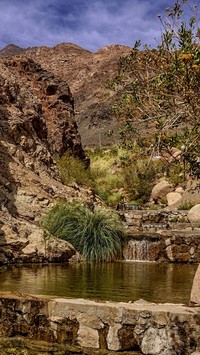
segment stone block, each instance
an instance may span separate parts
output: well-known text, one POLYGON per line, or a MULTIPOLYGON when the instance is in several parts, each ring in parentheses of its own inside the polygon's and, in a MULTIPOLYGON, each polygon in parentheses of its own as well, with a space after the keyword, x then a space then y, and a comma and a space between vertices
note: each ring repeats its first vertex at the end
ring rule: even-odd
POLYGON ((151 354, 155 355, 159 354, 165 355, 172 354, 170 351, 172 350, 170 344, 170 337, 166 329, 158 329, 151 327, 147 329, 147 330, 144 334, 141 344, 141 349, 144 355, 145 354, 151 354))
POLYGON ((107 336, 107 345, 109 350, 117 351, 120 350, 120 342, 118 336, 118 332, 122 325, 117 323, 109 327, 109 330, 107 336))
POLYGON ((80 325, 79 327, 78 334, 78 345, 89 348, 99 348, 99 336, 98 331, 89 327, 84 325, 80 325))

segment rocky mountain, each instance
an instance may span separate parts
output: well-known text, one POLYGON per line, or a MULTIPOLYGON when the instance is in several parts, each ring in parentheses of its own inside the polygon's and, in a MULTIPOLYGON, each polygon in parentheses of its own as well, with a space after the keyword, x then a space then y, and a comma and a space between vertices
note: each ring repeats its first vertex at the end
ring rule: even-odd
POLYGON ((119 125, 112 111, 112 106, 115 102, 118 92, 110 89, 109 84, 117 76, 118 64, 120 57, 130 53, 130 47, 118 45, 113 45, 107 46, 94 53, 84 49, 76 45, 69 43, 63 43, 51 48, 46 46, 23 49, 15 48, 9 46, 0 52, 0 56, 4 57, 13 54, 22 54, 34 60, 47 70, 66 80, 74 97, 76 118, 83 145, 87 146, 102 145, 110 144, 110 139, 108 132, 113 131, 112 142, 118 138, 119 125))
POLYGON ((41 231, 37 224, 42 215, 51 204, 53 199, 64 197, 70 200, 75 198, 87 201, 94 199, 91 191, 75 186, 68 187, 61 184, 53 156, 61 156, 69 147, 73 153, 87 163, 87 159, 81 144, 81 140, 74 117, 73 98, 67 84, 53 74, 45 70, 31 59, 19 57, 14 57, 10 59, 1 59, 0 64, 0 164, 1 168, 0 175, 0 264, 18 261, 68 260, 75 252, 73 248, 66 243, 58 245, 55 241, 51 240, 44 244, 41 231))

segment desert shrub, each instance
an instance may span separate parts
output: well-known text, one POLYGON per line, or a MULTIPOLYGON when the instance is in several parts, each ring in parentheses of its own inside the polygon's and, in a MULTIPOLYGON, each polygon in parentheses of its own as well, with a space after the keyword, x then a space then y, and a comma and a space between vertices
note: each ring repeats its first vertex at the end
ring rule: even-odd
POLYGON ((109 209, 101 208, 96 208, 92 210, 78 203, 70 203, 60 202, 56 204, 42 220, 42 226, 49 234, 65 240, 72 244, 79 253, 85 258, 90 261, 110 261, 116 258, 120 254, 123 234, 123 225, 118 215, 109 209))
POLYGON ((107 203, 109 204, 111 202, 115 204, 119 203, 120 198, 121 200, 120 194, 118 191, 123 187, 124 183, 124 178, 121 173, 120 171, 116 174, 107 171, 102 177, 95 180, 94 190, 97 195, 101 198, 107 203))
POLYGON ((170 182, 174 185, 184 185, 184 168, 182 164, 179 163, 181 162, 175 161, 169 165, 167 171, 167 177, 169 181, 170 182))
POLYGON ((120 189, 118 192, 114 192, 114 191, 109 195, 107 195, 106 200, 109 206, 114 207, 120 203, 123 202, 124 198, 123 194, 120 191, 120 189))
POLYGON ((123 187, 124 183, 124 177, 120 168, 120 161, 122 154, 122 150, 118 147, 113 147, 110 149, 101 149, 101 151, 97 151, 97 150, 89 152, 88 153, 90 157, 90 173, 93 183, 93 187, 96 194, 103 200, 108 204, 115 205, 121 201, 122 197, 119 191, 123 187))
POLYGON ((144 203, 148 201, 155 181, 166 169, 165 165, 161 160, 153 161, 147 158, 143 146, 135 145, 131 149, 126 147, 116 146, 110 149, 106 150, 101 149, 100 155, 98 155, 97 151, 91 153, 88 151, 91 163, 90 172, 93 182, 93 187, 96 194, 110 206, 115 206, 120 203, 125 201, 126 202, 135 201, 135 203, 144 203))
POLYGON ((139 203, 146 203, 149 199, 153 187, 155 182, 156 177, 158 177, 161 170, 162 172, 162 165, 151 161, 150 162, 144 159, 139 161, 134 161, 125 167, 124 166, 125 188, 129 196, 129 200, 133 200, 139 203))
POLYGON ((182 165, 184 172, 184 178, 187 175, 198 178, 200 177, 200 165, 199 161, 200 147, 199 141, 200 129, 199 121, 200 113, 200 98, 199 94, 200 76, 200 50, 199 3, 194 1, 186 0, 181 0, 175 2, 171 8, 167 8, 164 16, 159 15, 162 30, 160 42, 155 50, 146 46, 140 51, 140 41, 136 42, 130 55, 123 56, 119 62, 119 72, 114 84, 124 86, 121 96, 113 107, 114 112, 119 120, 123 125, 121 132, 122 143, 129 146, 133 144, 134 141, 141 142, 141 135, 144 138, 148 136, 148 132, 154 132, 154 141, 149 142, 149 150, 150 154, 155 151, 162 155, 169 151, 173 147, 181 147, 183 159, 178 163, 182 165), (180 137, 179 142, 168 139, 175 130, 179 133, 180 137))
POLYGON ((83 162, 78 158, 73 156, 71 152, 70 151, 65 153, 62 157, 57 160, 57 166, 60 173, 61 179, 64 184, 69 184, 74 182, 78 184, 82 184, 87 186, 91 185, 92 181, 91 182, 90 172, 88 168, 87 170, 83 162))
POLYGON ((194 205, 194 203, 190 202, 184 202, 186 203, 181 203, 183 204, 179 205, 178 210, 190 210, 194 205))

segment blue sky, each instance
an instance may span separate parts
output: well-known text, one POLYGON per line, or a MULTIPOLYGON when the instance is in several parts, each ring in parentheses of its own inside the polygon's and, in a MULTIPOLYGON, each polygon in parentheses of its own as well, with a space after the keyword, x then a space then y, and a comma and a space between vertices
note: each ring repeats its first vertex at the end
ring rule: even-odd
POLYGON ((113 44, 120 44, 132 46, 136 40, 141 39, 143 44, 156 45, 155 37, 159 40, 160 36, 160 24, 156 14, 164 14, 165 7, 171 7, 175 1, 169 0, 65 0, 0 0, 0 49, 11 43, 22 47, 43 46, 41 45, 53 46, 58 43, 67 42, 71 42, 90 50, 95 51, 106 45, 113 44))

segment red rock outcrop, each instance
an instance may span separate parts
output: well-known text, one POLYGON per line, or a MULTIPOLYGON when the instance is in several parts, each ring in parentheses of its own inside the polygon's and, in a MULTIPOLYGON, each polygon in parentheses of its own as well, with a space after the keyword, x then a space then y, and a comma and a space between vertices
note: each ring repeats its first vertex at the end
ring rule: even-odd
MULTIPOLYGON (((39 138, 43 140, 47 139, 49 150, 55 155, 61 156, 68 148, 77 156, 83 159, 86 159, 86 157, 81 144, 80 136, 78 132, 76 123, 74 119, 74 102, 69 87, 66 82, 56 77, 51 73, 43 69, 31 59, 21 57, 17 57, 10 60, 5 60, 4 64, 9 71, 16 77, 20 78, 20 82, 16 83, 11 97, 12 103, 19 108, 24 116, 28 117, 29 122, 32 121, 33 130, 35 130, 39 138), (23 87, 27 86, 28 90, 31 90, 38 102, 37 109, 37 117, 33 111, 32 104, 21 87, 21 83, 23 83, 23 87)), ((27 149, 30 149, 29 144, 27 149)))
MULTIPOLYGON (((0 61, 0 187, 0 263, 4 263, 28 260, 40 261, 54 259, 52 245, 50 247, 52 253, 44 255, 40 251, 34 243, 35 236, 42 237, 41 231, 38 226, 38 220, 55 198, 79 199, 86 200, 92 199, 92 192, 83 188, 62 186, 54 159, 54 155, 61 155, 68 149, 84 160, 86 158, 74 119, 73 104, 73 99, 67 84, 42 68, 31 59, 16 57, 0 61), (30 254, 30 259, 25 254, 27 249, 30 254)), ((68 253, 62 248, 61 254, 73 256, 74 252, 68 253)), ((69 250, 68 243, 65 248, 69 250)), ((60 259, 57 254, 56 260, 60 259)))

